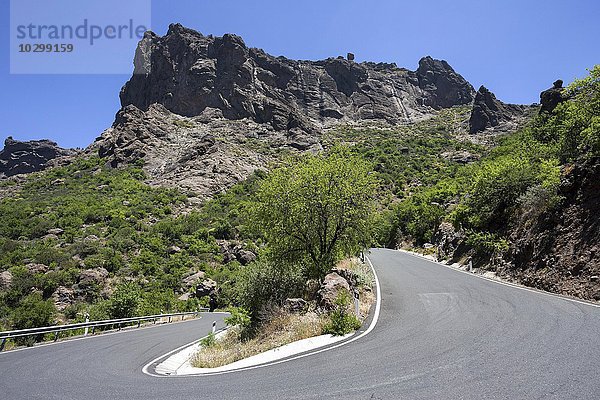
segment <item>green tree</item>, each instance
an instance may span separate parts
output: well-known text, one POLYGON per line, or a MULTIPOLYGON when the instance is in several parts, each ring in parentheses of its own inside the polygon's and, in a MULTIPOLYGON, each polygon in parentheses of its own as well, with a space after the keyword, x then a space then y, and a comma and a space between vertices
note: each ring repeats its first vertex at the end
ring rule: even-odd
POLYGON ((321 278, 340 256, 356 252, 362 247, 370 244, 371 236, 370 221, 374 207, 374 200, 378 183, 375 176, 371 174, 371 165, 357 156, 351 154, 350 149, 343 147, 338 147, 325 154, 304 155, 299 162, 276 169, 261 183, 254 208, 255 224, 265 235, 275 260, 305 263, 309 278, 321 278))
POLYGON ((117 286, 117 287, 109 302, 108 309, 111 318, 127 318, 136 316, 142 299, 138 285, 132 282, 123 282, 117 286))

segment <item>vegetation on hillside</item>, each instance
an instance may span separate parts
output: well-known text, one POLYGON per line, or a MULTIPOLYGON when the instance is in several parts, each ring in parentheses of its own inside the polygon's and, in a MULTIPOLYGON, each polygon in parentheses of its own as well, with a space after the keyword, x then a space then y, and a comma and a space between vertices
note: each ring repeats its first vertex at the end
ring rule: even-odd
POLYGON ((501 138, 496 146, 478 162, 459 167, 451 173, 444 171, 438 175, 437 181, 418 188, 390 208, 388 229, 381 241, 396 244, 404 240, 411 241, 418 245, 433 241, 438 226, 443 220, 452 223, 455 229, 467 236, 466 244, 484 259, 501 254, 508 249, 508 233, 515 224, 534 219, 560 205, 561 196, 558 191, 562 167, 567 163, 600 156, 600 66, 596 66, 586 78, 573 82, 565 91, 565 95, 569 100, 559 104, 552 113, 543 113, 533 118, 527 126, 515 133, 501 138))

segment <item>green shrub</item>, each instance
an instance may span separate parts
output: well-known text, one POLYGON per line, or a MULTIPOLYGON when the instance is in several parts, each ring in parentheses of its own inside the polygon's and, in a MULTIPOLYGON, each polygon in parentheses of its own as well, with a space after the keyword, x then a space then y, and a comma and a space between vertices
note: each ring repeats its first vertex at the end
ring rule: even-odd
MULTIPOLYGON (((19 306, 13 311, 12 316, 13 325, 14 329, 27 329, 39 327, 50 326, 54 324, 54 320, 56 313, 55 305, 49 300, 43 300, 42 296, 38 293, 32 293, 24 298, 19 304, 19 306)), ((31 346, 37 341, 42 340, 42 334, 35 337, 33 336, 16 339, 16 343, 24 345, 31 346)))
POLYGON ((335 301, 335 309, 329 313, 329 321, 323 326, 323 334, 330 334, 336 336, 342 336, 358 329, 361 327, 361 322, 355 315, 348 312, 349 305, 351 300, 349 293, 346 291, 340 291, 335 301))
POLYGON ((224 320, 227 325, 231 327, 238 326, 242 329, 248 328, 251 324, 251 320, 250 315, 248 311, 240 307, 231 307, 228 309, 230 316, 225 318, 224 320))
POLYGON ((215 333, 211 332, 209 334, 200 340, 200 345, 204 348, 208 348, 214 346, 216 343, 216 337, 215 333))
POLYGON ((293 297, 301 293, 303 289, 305 280, 304 281, 302 270, 299 266, 282 263, 278 264, 272 262, 258 261, 247 266, 240 271, 236 286, 237 297, 238 303, 252 314, 253 318, 257 318, 262 308, 268 304, 281 305, 289 297, 293 297))
POLYGON ((119 284, 109 301, 107 309, 110 317, 116 319, 133 317, 138 315, 139 311, 139 307, 142 301, 139 286, 132 282, 124 282, 119 284))

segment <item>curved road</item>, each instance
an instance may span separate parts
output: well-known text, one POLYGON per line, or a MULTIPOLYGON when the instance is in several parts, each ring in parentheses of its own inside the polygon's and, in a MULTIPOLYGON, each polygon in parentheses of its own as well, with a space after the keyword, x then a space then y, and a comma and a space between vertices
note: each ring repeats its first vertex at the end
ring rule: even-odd
POLYGON ((370 334, 348 345, 281 364, 223 375, 159 378, 144 375, 141 370, 145 364, 170 350, 192 341, 208 330, 212 315, 200 320, 144 329, 0 354, 0 399, 188 399, 197 398, 220 399, 548 399, 597 399, 600 395, 600 308, 544 294, 499 284, 447 268, 414 256, 390 250, 373 250, 371 258, 381 282, 382 304, 379 322, 370 334))

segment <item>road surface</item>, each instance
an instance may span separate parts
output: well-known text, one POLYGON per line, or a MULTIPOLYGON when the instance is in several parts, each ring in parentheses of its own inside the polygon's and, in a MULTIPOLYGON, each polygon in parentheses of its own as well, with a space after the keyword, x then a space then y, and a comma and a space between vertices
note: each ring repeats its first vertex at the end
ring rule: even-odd
POLYGON ((142 367, 155 358, 196 338, 207 331, 214 318, 207 315, 204 319, 0 354, 0 399, 197 399, 596 399, 600 398, 600 308, 548 295, 499 284, 444 267, 412 255, 390 250, 373 250, 370 258, 375 266, 381 284, 382 304, 379 321, 371 333, 345 346, 276 365, 222 375, 156 378, 142 373, 142 367))

